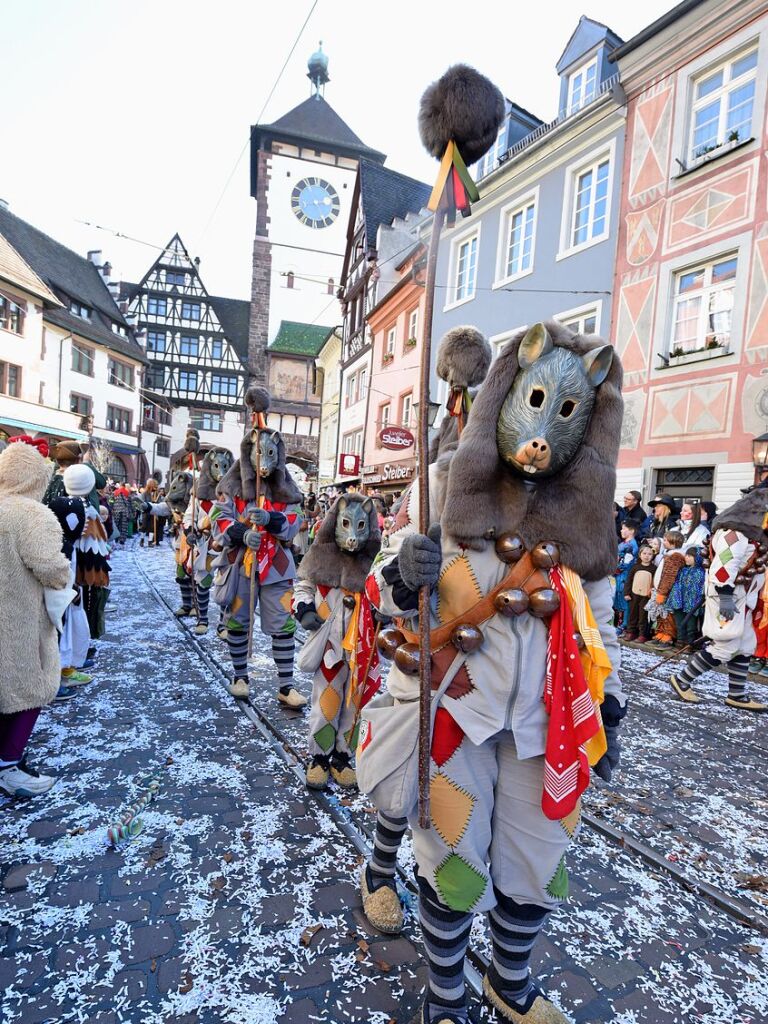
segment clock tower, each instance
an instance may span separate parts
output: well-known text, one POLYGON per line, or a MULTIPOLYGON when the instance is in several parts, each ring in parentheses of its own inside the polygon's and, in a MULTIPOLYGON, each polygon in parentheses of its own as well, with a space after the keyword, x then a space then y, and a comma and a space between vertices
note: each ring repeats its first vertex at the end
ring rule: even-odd
POLYGON ((347 231, 358 163, 361 157, 383 165, 385 155, 367 147, 325 100, 323 91, 328 80, 328 59, 321 46, 308 62, 311 96, 273 123, 251 127, 251 193, 257 204, 253 260, 249 356, 249 374, 258 381, 267 382, 267 347, 275 340, 283 323, 331 328, 341 321, 337 295, 347 241, 347 231))

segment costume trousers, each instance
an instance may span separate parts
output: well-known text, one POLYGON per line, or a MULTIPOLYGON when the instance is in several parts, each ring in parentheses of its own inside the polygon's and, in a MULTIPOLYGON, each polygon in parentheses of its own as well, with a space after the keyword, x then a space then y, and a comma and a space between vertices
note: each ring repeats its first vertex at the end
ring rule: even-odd
POLYGON ((544 756, 519 760, 511 731, 500 731, 479 745, 472 744, 444 708, 438 708, 433 735, 430 790, 431 830, 420 830, 416 813, 410 819, 418 874, 426 880, 444 906, 455 911, 489 911, 496 905, 494 886, 519 904, 533 904, 549 910, 567 898, 568 884, 564 856, 579 827, 580 805, 566 820, 549 820, 541 810, 544 770, 544 756))
POLYGON ((41 710, 39 707, 22 711, 0 716, 0 763, 15 763, 21 760, 25 749, 41 710))
MULTIPOLYGON (((272 636, 282 632, 293 634, 295 630, 295 624, 291 612, 293 580, 281 580, 268 584, 260 584, 257 579, 255 586, 255 608, 259 618, 262 634, 272 636)), ((226 615, 226 624, 229 629, 247 631, 249 627, 250 605, 250 579, 240 570, 236 595, 225 609, 226 615)))
POLYGON ((646 638, 650 635, 648 618, 645 606, 649 598, 638 595, 632 594, 629 600, 629 624, 628 628, 630 632, 646 638))
POLYGON ((311 755, 331 755, 335 751, 353 756, 356 746, 356 713, 354 702, 348 701, 349 667, 344 659, 329 668, 323 663, 314 676, 309 719, 309 747, 311 755))

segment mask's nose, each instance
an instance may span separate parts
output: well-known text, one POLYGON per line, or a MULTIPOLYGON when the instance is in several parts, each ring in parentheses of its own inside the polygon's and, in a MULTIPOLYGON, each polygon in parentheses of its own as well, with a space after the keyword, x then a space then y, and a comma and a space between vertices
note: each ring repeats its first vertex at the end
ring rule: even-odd
POLYGON ((520 445, 515 454, 515 458, 525 471, 532 474, 539 470, 547 469, 551 461, 551 448, 544 437, 536 437, 520 445))

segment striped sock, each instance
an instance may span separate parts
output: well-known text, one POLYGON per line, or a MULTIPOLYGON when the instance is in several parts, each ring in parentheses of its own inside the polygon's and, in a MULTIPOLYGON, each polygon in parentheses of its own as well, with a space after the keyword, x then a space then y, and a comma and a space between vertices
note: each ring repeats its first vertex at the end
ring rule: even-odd
POLYGON ((198 621, 202 624, 208 625, 208 612, 210 593, 210 589, 197 585, 197 599, 199 616, 198 621))
POLYGON ((378 811, 373 853, 369 863, 370 873, 387 878, 394 878, 396 868, 397 854, 404 834, 407 828, 407 818, 392 818, 378 811))
POLYGON ((193 604, 192 591, 192 583, 189 577, 185 575, 183 578, 177 579, 181 595, 182 606, 187 609, 191 609, 193 604))
POLYGON ((533 904, 520 904, 494 888, 498 904, 489 914, 493 948, 492 965, 489 973, 492 986, 522 1014, 527 1013, 539 992, 531 981, 529 965, 532 948, 544 922, 548 910, 533 904))
POLYGON ((737 700, 747 700, 746 687, 749 659, 747 655, 737 655, 728 662, 728 694, 729 698, 737 700))
POLYGON ((467 1012, 464 981, 464 962, 473 917, 471 913, 450 910, 438 901, 432 889, 421 877, 417 876, 419 887, 419 915, 428 963, 428 983, 427 998, 430 1010, 429 1020, 439 1019, 441 1007, 467 1012))
POLYGON ((705 672, 709 671, 715 667, 718 662, 711 656, 707 650, 701 650, 692 656, 683 669, 675 673, 676 678, 680 684, 682 689, 689 689, 693 681, 699 676, 705 672))
POLYGON ((236 630, 229 628, 227 634, 227 641, 230 654, 232 660, 235 679, 242 678, 248 681, 248 636, 246 631, 241 629, 236 630))
POLYGON ((287 694, 293 686, 293 673, 295 642, 293 633, 280 633, 272 635, 272 649, 273 659, 277 669, 280 693, 287 694))

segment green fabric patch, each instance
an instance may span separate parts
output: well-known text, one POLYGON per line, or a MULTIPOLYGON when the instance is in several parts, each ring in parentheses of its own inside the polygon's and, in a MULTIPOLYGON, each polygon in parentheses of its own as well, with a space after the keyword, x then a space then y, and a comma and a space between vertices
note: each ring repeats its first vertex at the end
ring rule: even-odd
POLYGON ((569 887, 568 873, 565 864, 565 858, 561 857, 560 861, 554 874, 550 880, 546 888, 547 893, 553 898, 559 900, 564 900, 568 897, 569 887))
POLYGON ((203 579, 199 585, 203 588, 207 589, 211 587, 213 580, 212 576, 209 572, 203 579))
POLYGON ((227 620, 226 627, 229 630, 241 632, 246 632, 236 618, 231 617, 227 620))
POLYGON ((176 581, 187 579, 187 575, 182 565, 176 564, 176 581))
POLYGON ((727 565, 733 558, 733 553, 727 548, 719 553, 719 559, 723 565, 727 565))
POLYGON ((296 620, 290 615, 281 631, 281 633, 291 636, 295 634, 297 626, 296 620))
POLYGON ((346 732, 345 737, 349 749, 353 751, 356 750, 358 742, 360 721, 358 720, 353 729, 346 732))
POLYGON ((435 871, 435 883, 443 902, 452 910, 463 912, 470 912, 486 890, 488 879, 457 854, 451 853, 435 871))
POLYGON ((336 731, 328 722, 325 726, 314 734, 314 738, 317 743, 326 753, 335 747, 336 731))

